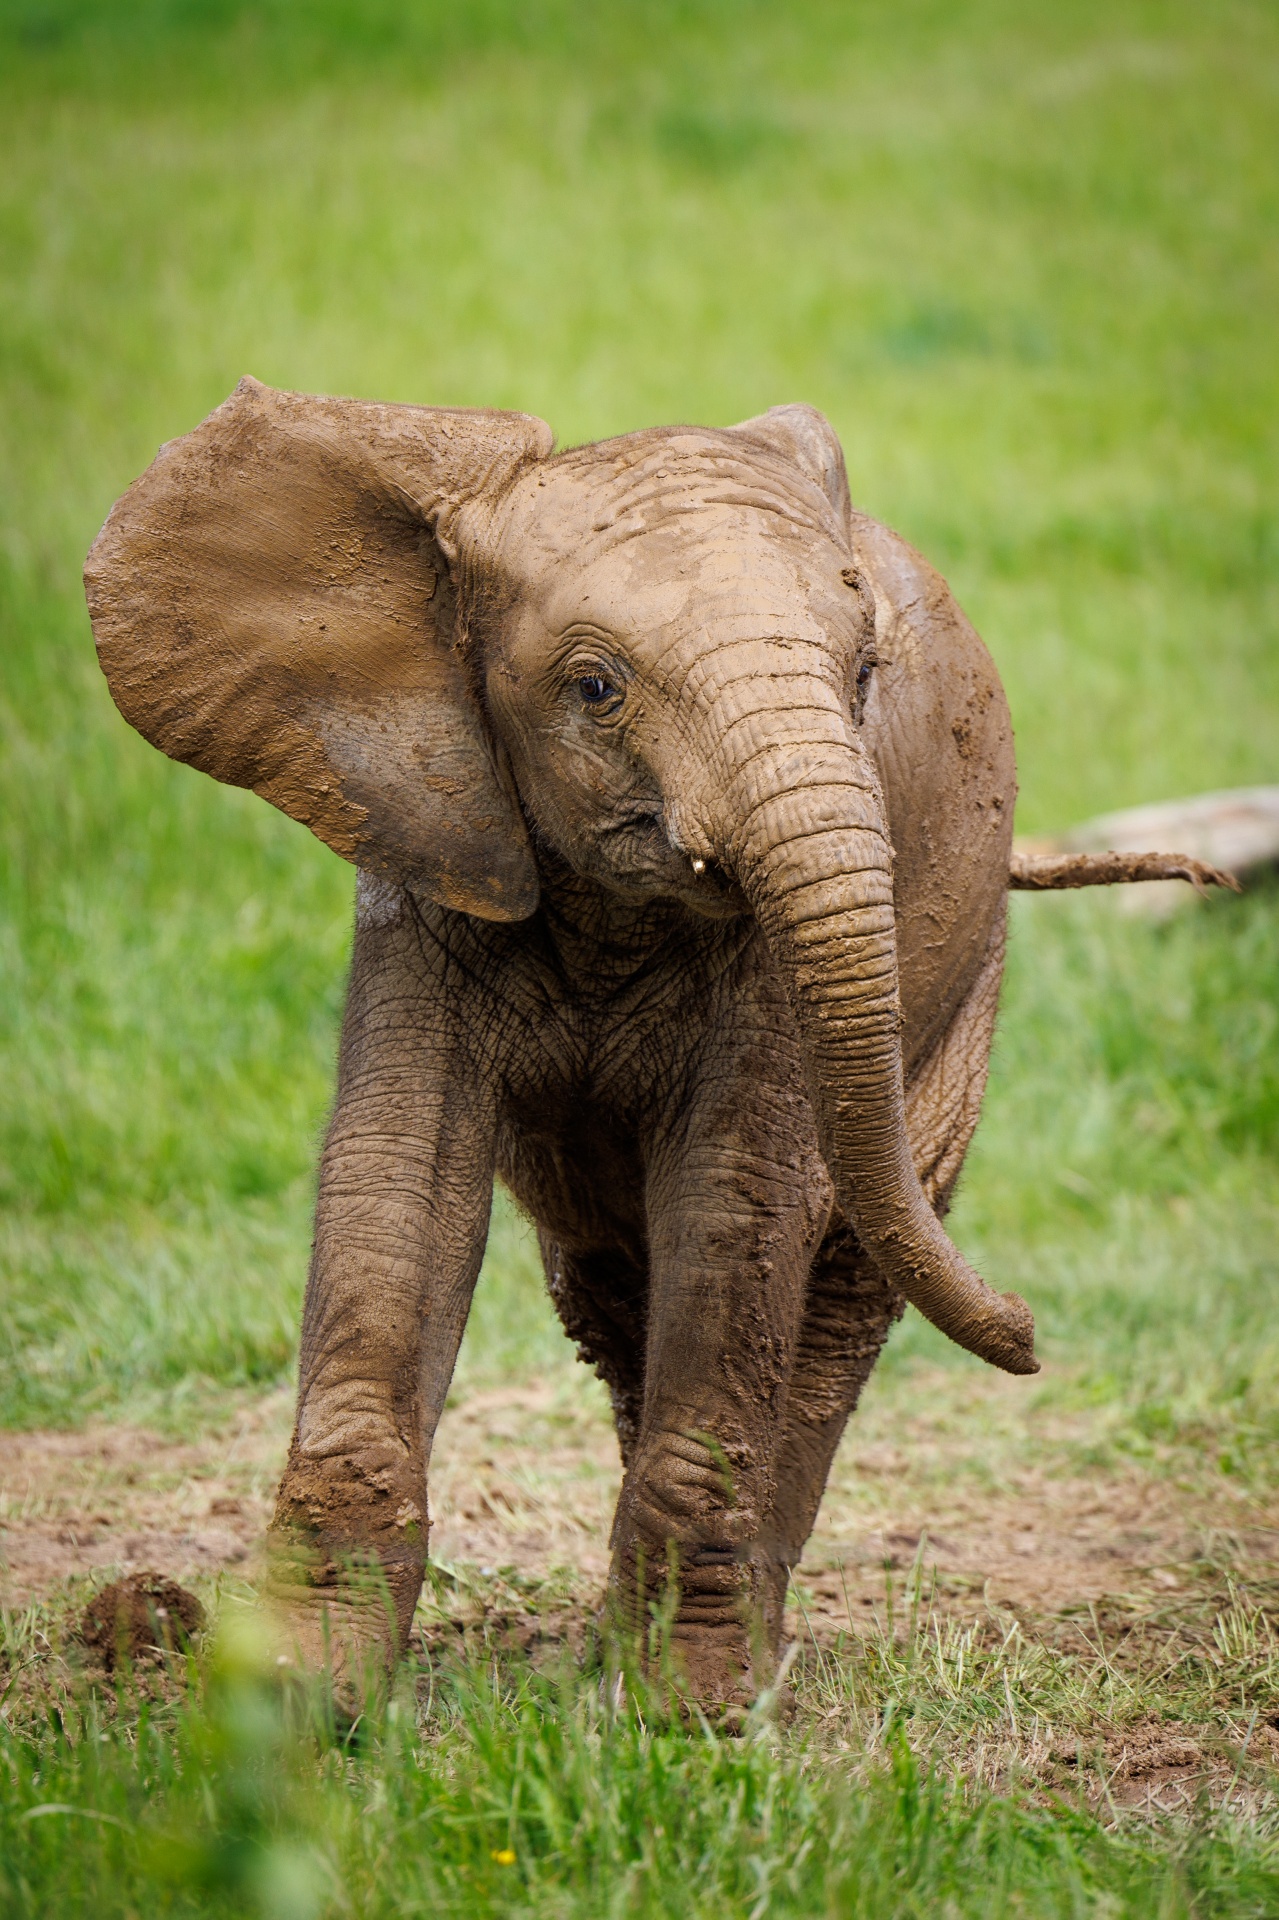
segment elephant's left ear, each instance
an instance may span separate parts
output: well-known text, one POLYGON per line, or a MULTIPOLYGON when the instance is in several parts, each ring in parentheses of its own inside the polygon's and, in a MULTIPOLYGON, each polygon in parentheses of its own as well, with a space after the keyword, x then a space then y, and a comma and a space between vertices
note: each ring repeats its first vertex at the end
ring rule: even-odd
POLYGON ((777 406, 728 430, 733 433, 752 439, 793 462, 822 490, 838 519, 840 532, 846 535, 852 511, 843 450, 831 425, 819 411, 802 403, 777 406))
POLYGON ((463 504, 502 493, 525 467, 548 454, 553 436, 542 421, 519 413, 389 406, 282 393, 245 379, 226 402, 185 438, 170 443, 112 511, 87 560, 85 584, 100 661, 119 710, 153 745, 225 782, 253 789, 352 861, 387 875, 448 906, 498 921, 524 918, 538 902, 537 872, 522 817, 455 641, 456 597, 448 563, 450 521, 463 504))

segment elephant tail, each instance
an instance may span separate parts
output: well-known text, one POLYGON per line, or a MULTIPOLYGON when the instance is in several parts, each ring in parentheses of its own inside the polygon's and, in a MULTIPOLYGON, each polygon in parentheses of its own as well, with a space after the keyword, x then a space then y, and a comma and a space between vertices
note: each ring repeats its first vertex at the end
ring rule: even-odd
POLYGON ((1012 889, 1039 891, 1176 879, 1188 881, 1201 896, 1206 896, 1210 887, 1217 886, 1240 892, 1241 884, 1233 874, 1181 853, 1133 852, 1070 853, 1061 855, 1014 852, 1011 858, 1009 884, 1012 889))

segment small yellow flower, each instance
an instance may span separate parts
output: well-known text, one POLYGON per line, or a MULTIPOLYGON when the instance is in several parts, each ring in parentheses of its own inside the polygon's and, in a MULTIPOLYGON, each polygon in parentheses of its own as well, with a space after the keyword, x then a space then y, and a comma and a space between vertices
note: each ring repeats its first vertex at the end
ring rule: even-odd
POLYGON ((517 1856, 515 1850, 509 1847, 505 1847, 500 1849, 492 1850, 491 1857, 497 1864, 504 1866, 511 1866, 515 1864, 517 1856))

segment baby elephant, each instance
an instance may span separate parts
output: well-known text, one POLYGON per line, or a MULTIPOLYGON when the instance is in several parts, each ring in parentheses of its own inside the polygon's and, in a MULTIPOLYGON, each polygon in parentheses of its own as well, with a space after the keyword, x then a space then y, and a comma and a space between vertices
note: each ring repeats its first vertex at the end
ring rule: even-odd
POLYGON ((305 1655, 379 1634, 391 1659, 408 1634, 427 1559, 427 1466, 485 1245, 495 1173, 536 1224, 550 1292, 569 1335, 609 1386, 625 1474, 612 1537, 612 1605, 636 1625, 665 1596, 680 1685, 706 1706, 749 1702, 773 1670, 789 1573, 804 1549, 843 1426, 906 1300, 969 1351, 1015 1374, 1036 1371, 1030 1312, 971 1271, 940 1225, 979 1115, 1002 971, 1015 781, 1009 712, 991 660, 939 577, 897 536, 851 508, 839 441, 819 413, 788 405, 729 429, 656 429, 555 453, 549 427, 524 414, 378 405, 276 392, 248 379, 193 433, 168 445, 112 512, 86 566, 87 591, 102 666, 124 717, 164 752, 271 800, 359 868, 354 954, 304 1317, 297 1420, 273 1526, 292 1576, 293 1629, 305 1655), (369 1563, 382 1571, 394 1612, 361 1603, 369 1563))

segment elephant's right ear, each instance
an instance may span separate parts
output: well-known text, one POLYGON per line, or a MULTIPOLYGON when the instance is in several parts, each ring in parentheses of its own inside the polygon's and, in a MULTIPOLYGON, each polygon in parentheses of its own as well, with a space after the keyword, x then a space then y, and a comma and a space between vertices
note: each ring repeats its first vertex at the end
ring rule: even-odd
POLYGON ((85 584, 100 661, 121 714, 155 746, 227 783, 251 788, 312 830, 337 852, 454 908, 497 921, 523 919, 538 903, 537 873, 523 821, 455 644, 456 595, 439 537, 464 501, 500 494, 524 468, 550 452, 552 432, 541 420, 515 413, 377 405, 276 392, 248 379, 197 430, 168 445, 113 510, 86 561, 85 584))

